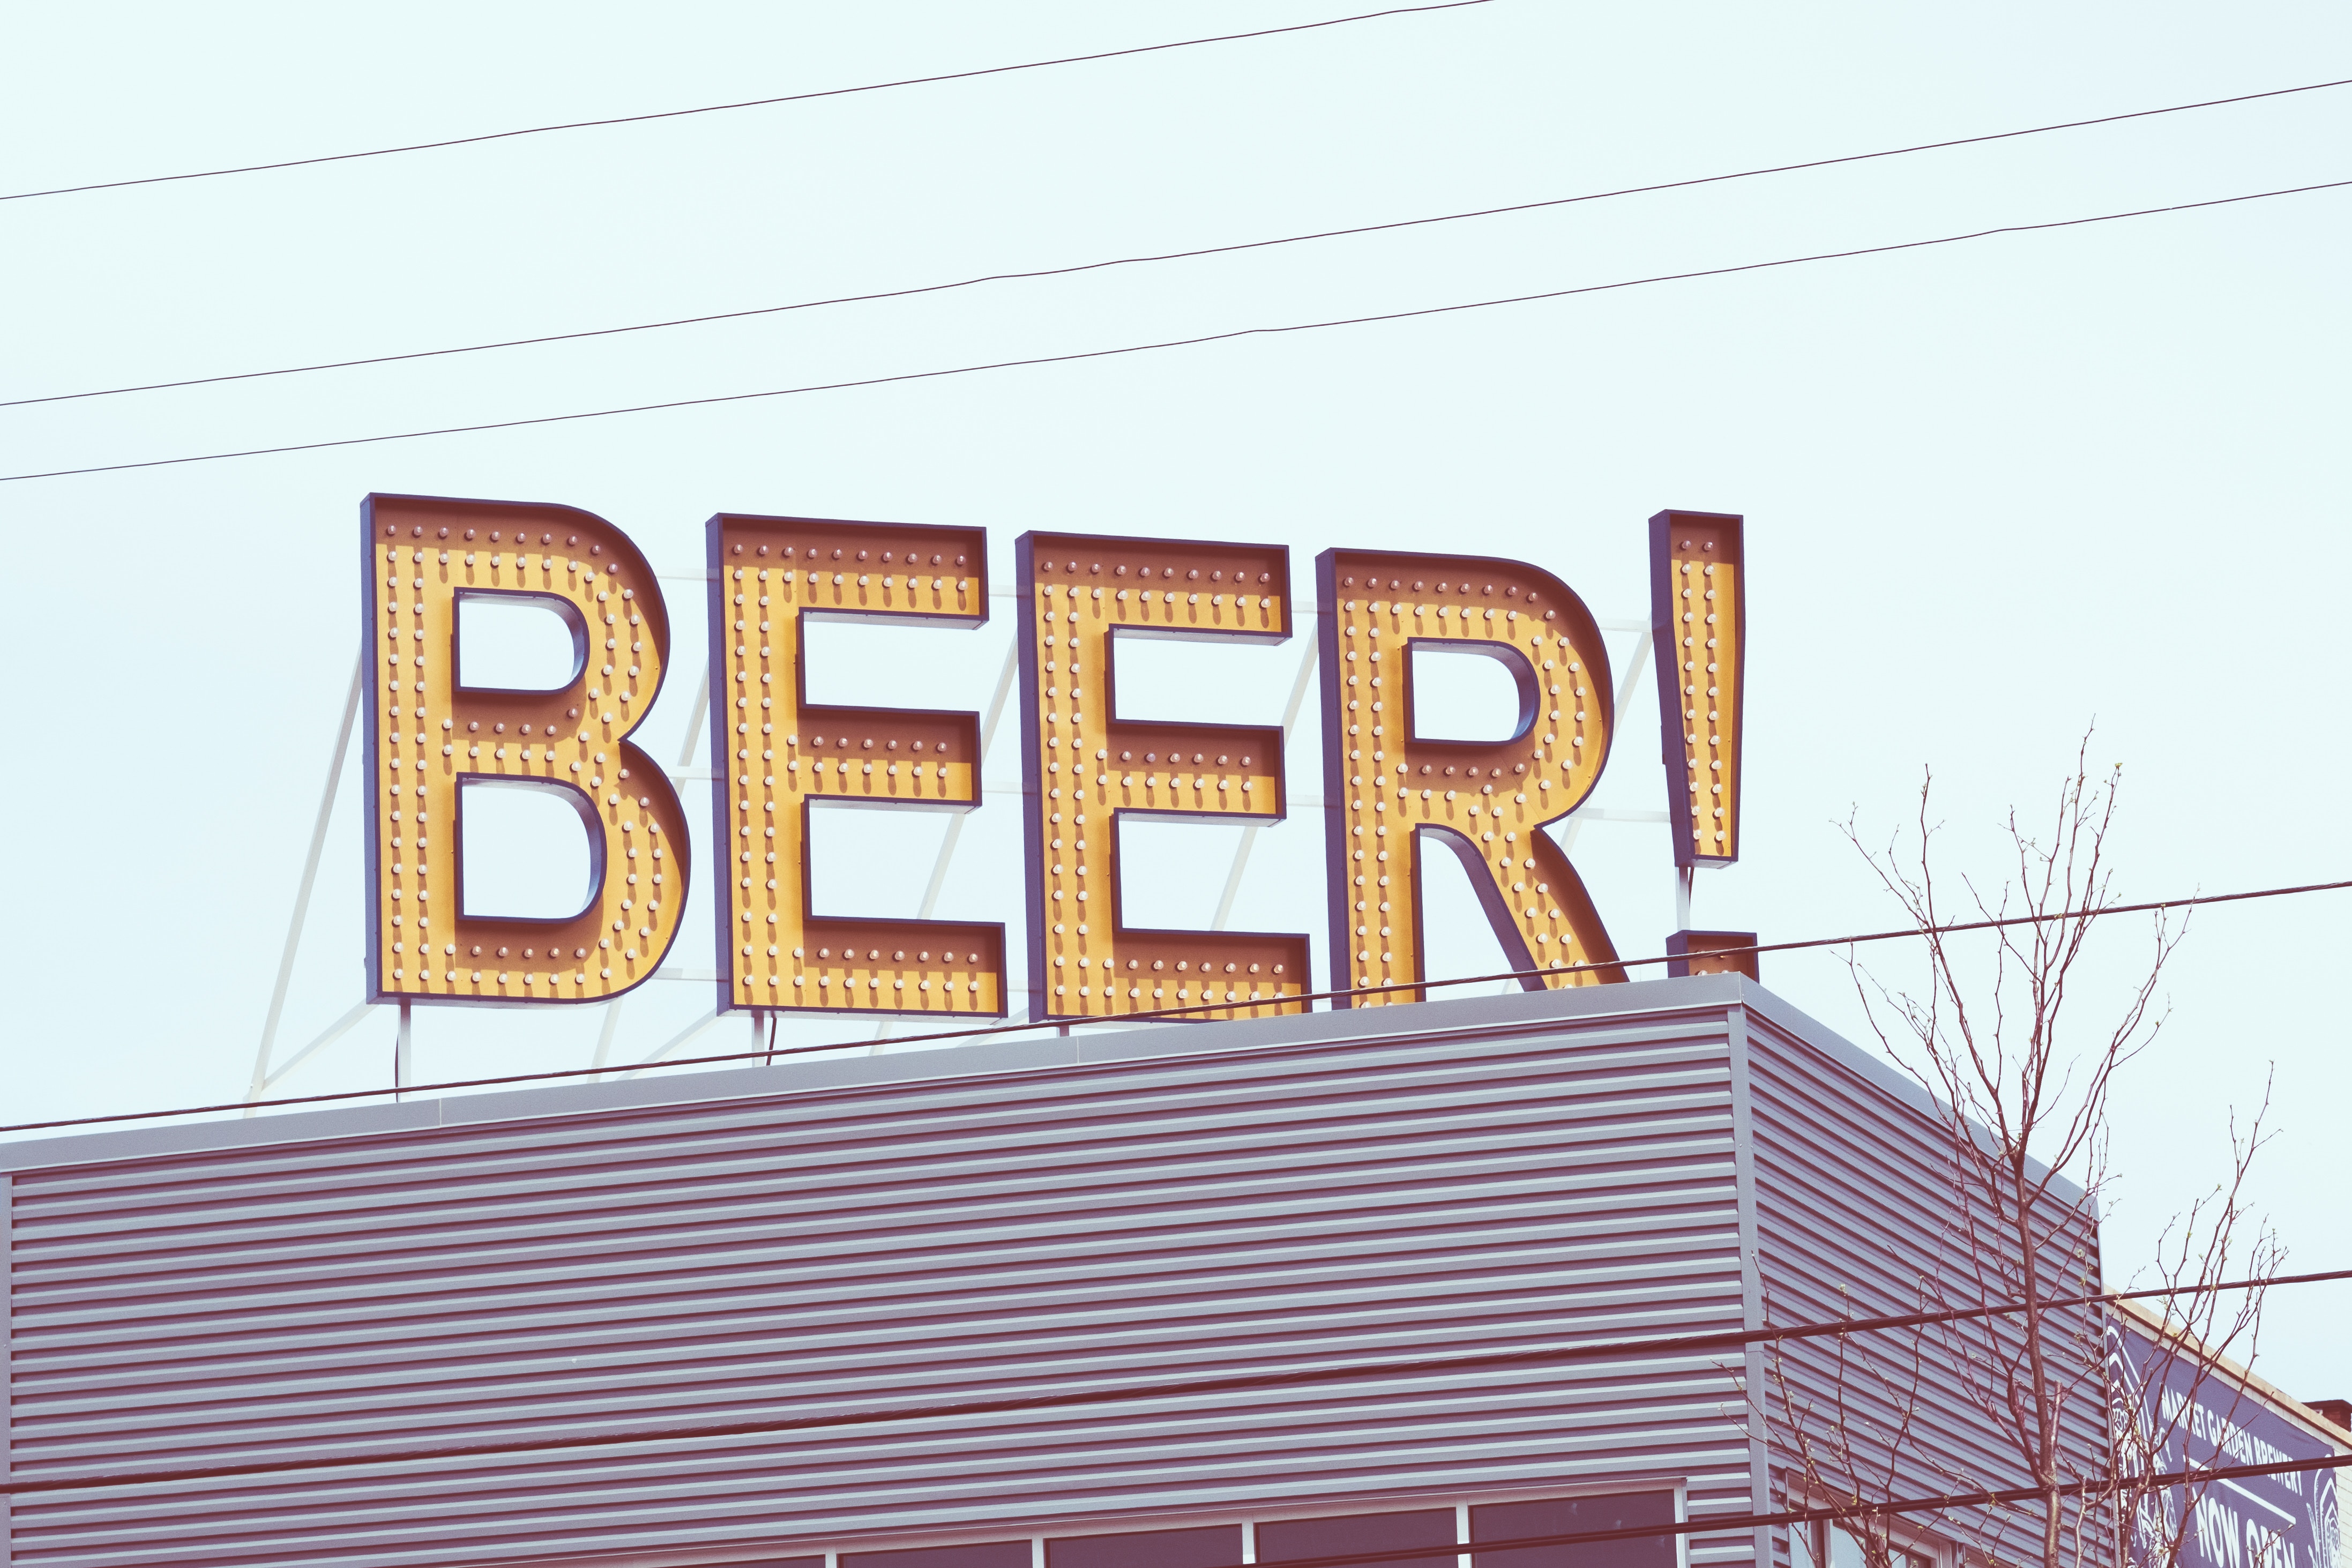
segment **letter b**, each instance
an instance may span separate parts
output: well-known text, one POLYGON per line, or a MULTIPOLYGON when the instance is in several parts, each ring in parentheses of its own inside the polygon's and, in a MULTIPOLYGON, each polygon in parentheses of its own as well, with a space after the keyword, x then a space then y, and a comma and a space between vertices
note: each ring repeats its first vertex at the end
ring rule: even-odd
POLYGON ((687 900, 690 855, 680 804, 662 770, 627 740, 656 700, 667 660, 669 624, 654 573, 625 533, 592 513, 554 506, 373 495, 362 505, 363 594, 377 655, 368 706, 370 1000, 493 1003, 573 1003, 606 1000, 649 978, 672 946, 687 900), (506 919, 468 910, 461 852, 467 785, 496 782, 556 793, 575 807, 588 830, 591 869, 585 900, 562 919, 506 919), (571 628, 575 663, 568 679, 551 690, 514 690, 466 685, 457 608, 467 597, 506 597, 550 608, 571 628))

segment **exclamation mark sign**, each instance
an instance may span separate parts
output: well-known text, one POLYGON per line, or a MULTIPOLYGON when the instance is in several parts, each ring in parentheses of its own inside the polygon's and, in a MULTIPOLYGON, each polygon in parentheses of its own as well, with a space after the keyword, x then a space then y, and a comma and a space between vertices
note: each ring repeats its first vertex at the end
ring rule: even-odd
POLYGON ((1691 902, 1696 868, 1731 865, 1738 857, 1742 783, 1745 605, 1743 520, 1739 515, 1667 510, 1651 518, 1654 645, 1657 655, 1663 748, 1677 874, 1678 929, 1667 940, 1669 977, 1735 972, 1759 979, 1755 932, 1692 929, 1691 902))
POLYGON ((1663 745, 1676 865, 1685 868, 1736 862, 1739 851, 1745 628, 1743 519, 1738 515, 1667 510, 1651 518, 1653 630, 1657 653, 1663 745))

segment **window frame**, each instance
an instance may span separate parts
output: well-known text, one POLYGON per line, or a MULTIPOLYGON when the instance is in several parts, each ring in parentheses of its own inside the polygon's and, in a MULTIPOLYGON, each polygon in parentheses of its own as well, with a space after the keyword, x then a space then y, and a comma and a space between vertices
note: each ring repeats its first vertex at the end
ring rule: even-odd
MULTIPOLYGON (((1859 1537, 1836 1520, 1813 1520, 1785 1526, 1788 1568, 1835 1568, 1830 1532, 1835 1531, 1858 1541, 1859 1537), (1803 1556, 1798 1552, 1801 1538, 1805 1543, 1803 1556)), ((1893 1550, 1910 1555, 1915 1561, 1906 1568, 1964 1568, 1950 1543, 1897 1520, 1889 1521, 1887 1533, 1893 1550)), ((1790 1509, 1841 1506, 1838 1502, 1794 1492, 1786 1506, 1790 1509)), ((1866 1568, 1866 1560, 1853 1568, 1866 1568)))
MULTIPOLYGON (((1139 1533, 1237 1524, 1242 1528, 1243 1568, 1255 1568, 1257 1527, 1263 1523, 1367 1513, 1452 1510, 1454 1520, 1454 1568, 1474 1568, 1469 1510, 1484 1505, 1641 1493, 1671 1493, 1671 1522, 1679 1526, 1690 1521, 1686 1475, 1618 1478, 1580 1478, 1465 1491, 1453 1489, 1369 1496, 1345 1494, 1253 1508, 1204 1510, 1126 1517, 1063 1519, 1043 1527, 1009 1521, 1003 1527, 906 1533, 895 1536, 846 1536, 824 1543, 761 1545, 742 1558, 725 1560, 754 1568, 774 1562, 821 1559, 823 1568, 842 1568, 845 1557, 887 1552, 1007 1543, 1026 1539, 1032 1568, 1047 1568, 1046 1542, 1068 1536, 1139 1533)), ((1675 1568, 1690 1568, 1690 1534, 1678 1531, 1671 1536, 1675 1568)))

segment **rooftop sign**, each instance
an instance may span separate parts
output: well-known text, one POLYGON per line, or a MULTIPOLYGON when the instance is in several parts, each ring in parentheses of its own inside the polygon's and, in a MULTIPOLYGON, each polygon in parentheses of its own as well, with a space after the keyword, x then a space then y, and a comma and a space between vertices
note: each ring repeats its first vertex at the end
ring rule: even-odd
MULTIPOLYGON (((674 947, 697 862, 685 809, 661 768, 629 741, 657 698, 671 655, 667 606, 646 559, 615 526, 585 511, 553 506, 374 495, 362 507, 365 615, 384 662, 367 724, 371 1001, 524 1005, 604 1002, 649 979, 674 947), (462 873, 467 791, 490 784, 543 789, 578 811, 592 846, 588 885, 578 910, 553 921, 499 918, 468 910, 462 873), (540 603, 571 626, 575 664, 564 684, 534 692, 468 685, 457 610, 466 598, 502 596, 540 603)), ((1423 857, 1443 850, 1462 863, 1514 968, 1559 971, 1546 984, 1622 980, 1605 925, 1564 852, 1543 831, 1586 801, 1607 763, 1617 721, 1608 653, 1581 598, 1542 567, 1486 557, 1333 550, 1314 563, 1322 697, 1329 952, 1334 989, 1423 980, 1419 889, 1423 857), (1427 740, 1415 724, 1414 649, 1475 653, 1501 664, 1519 690, 1517 721, 1506 740, 1427 740)), ((724 514, 708 523, 712 802, 699 870, 712 880, 720 1008, 1003 1016, 1011 993, 1001 924, 828 917, 814 907, 809 873, 810 812, 821 804, 965 811, 982 801, 980 725, 976 713, 824 707, 808 701, 804 626, 825 618, 982 625, 989 617, 985 535, 980 530, 724 514)), ((1300 1010, 1310 985, 1307 934, 1143 930, 1122 921, 1117 824, 1123 816, 1267 823, 1286 817, 1283 732, 1264 727, 1148 722, 1120 717, 1115 695, 1118 647, 1133 637, 1280 643, 1295 635, 1290 552, 1282 545, 1027 533, 1015 545, 1030 1016, 1047 1021, 1229 1003, 1212 1017, 1300 1010)), ((1728 864, 1738 854, 1744 561, 1738 517, 1664 511, 1653 520, 1653 613, 1678 865, 1728 864)), ((1356 1001, 1412 1000, 1410 988, 1356 1001)))

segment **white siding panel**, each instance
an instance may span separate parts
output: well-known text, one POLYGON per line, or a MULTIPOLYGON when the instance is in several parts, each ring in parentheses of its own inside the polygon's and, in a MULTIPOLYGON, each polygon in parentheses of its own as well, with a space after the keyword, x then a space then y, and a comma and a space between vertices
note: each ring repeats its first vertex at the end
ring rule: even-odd
MULTIPOLYGON (((563 1436, 693 1422, 755 1419, 1740 1323, 1742 1297, 1725 1009, 1716 1005, 1630 1018, 1553 1016, 1465 1038, 1353 1023, 1356 1037, 634 1107, 331 1137, 299 1134, 240 1147, 20 1169, 14 1181, 14 1464, 21 1479, 563 1436)), ((1688 1478, 1693 1514, 1746 1509, 1750 1478, 1732 1356, 1368 1379, 1304 1388, 485 1459, 384 1462, 338 1470, 18 1500, 14 1561, 55 1565, 456 1564, 615 1552, 649 1562, 914 1534, 1473 1491, 1618 1477, 1688 1478)), ((1300 1031, 1275 1021, 1213 1037, 1277 1042, 1300 1031)))
MULTIPOLYGON (((1998 1278, 1977 1279, 1956 1226, 1955 1158, 1949 1128, 1916 1087, 1905 1092, 1856 1069, 1853 1047, 1823 1047, 1759 1009, 1749 1012, 1747 1027, 1762 1278, 1774 1326, 1979 1304, 1998 1278)), ((1872 1495, 1926 1495, 2032 1482, 1966 1385, 1984 1386, 1984 1365, 1946 1328, 1853 1335, 1842 1367, 1834 1340, 1793 1341, 1780 1352, 1792 1394, 1812 1405, 1815 1433, 1825 1430, 1843 1399, 1851 1449, 1865 1465, 1864 1489, 1872 1495), (1901 1433, 1907 1414, 1908 1434, 1900 1444, 1874 1442, 1872 1433, 1901 1433)), ((2020 1510, 1999 1522, 1975 1510, 1910 1522, 1949 1543, 1992 1548, 2012 1562, 2040 1557, 2038 1529, 2020 1510)), ((2075 1476, 2103 1474, 2105 1458, 2104 1399, 2095 1375, 2063 1423, 2063 1444, 2075 1476)), ((2051 1295, 2099 1289, 2095 1236, 2080 1260, 2066 1245, 2049 1247, 2042 1265, 2051 1295)), ((2082 1311, 2053 1318, 2085 1330, 2096 1368, 2095 1319, 2082 1311)), ((1776 1456, 1790 1445, 1778 1401, 1771 1431, 1776 1456)))

